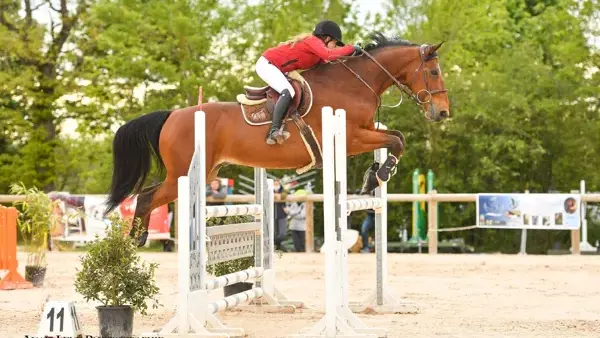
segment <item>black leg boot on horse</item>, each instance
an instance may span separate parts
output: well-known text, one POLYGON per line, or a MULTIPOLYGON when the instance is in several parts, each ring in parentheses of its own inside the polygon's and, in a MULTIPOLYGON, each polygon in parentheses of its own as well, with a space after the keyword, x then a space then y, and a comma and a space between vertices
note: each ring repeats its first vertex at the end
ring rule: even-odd
POLYGON ((276 143, 281 144, 290 137, 290 133, 284 130, 286 124, 283 121, 288 110, 291 102, 292 98, 291 94, 288 89, 284 89, 281 94, 275 105, 273 110, 273 114, 272 125, 267 135, 266 140, 266 144, 272 145, 276 143))
POLYGON ((361 189, 360 194, 364 194, 369 193, 379 186, 383 182, 388 182, 392 176, 396 174, 398 159, 393 155, 388 155, 386 161, 381 165, 377 162, 373 163, 369 169, 365 173, 363 180, 363 184, 361 189))
POLYGON ((383 163, 374 162, 365 173, 360 193, 362 194, 371 193, 376 188, 381 185, 382 182, 388 182, 396 173, 398 160, 404 152, 406 142, 404 136, 401 132, 393 130, 384 130, 380 133, 388 136, 386 143, 389 151, 388 156, 383 163))

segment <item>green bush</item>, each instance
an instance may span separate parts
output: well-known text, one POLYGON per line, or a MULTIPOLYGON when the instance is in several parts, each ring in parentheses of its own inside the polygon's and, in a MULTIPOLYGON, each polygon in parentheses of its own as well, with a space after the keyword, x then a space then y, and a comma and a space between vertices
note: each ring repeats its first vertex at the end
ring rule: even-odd
MULTIPOLYGON (((75 285, 76 291, 84 296, 86 301, 95 300, 106 306, 115 306, 128 305, 145 316, 148 306, 146 302, 149 298, 153 300, 153 309, 160 305, 155 297, 159 290, 155 283, 154 277, 158 263, 140 263, 140 258, 137 254, 137 242, 127 235, 129 224, 116 214, 112 214, 108 217, 112 225, 107 228, 107 236, 101 240, 97 238, 90 246, 86 255, 81 258, 82 269, 77 271, 75 285)), ((137 218, 134 226, 138 232, 141 222, 137 218)))

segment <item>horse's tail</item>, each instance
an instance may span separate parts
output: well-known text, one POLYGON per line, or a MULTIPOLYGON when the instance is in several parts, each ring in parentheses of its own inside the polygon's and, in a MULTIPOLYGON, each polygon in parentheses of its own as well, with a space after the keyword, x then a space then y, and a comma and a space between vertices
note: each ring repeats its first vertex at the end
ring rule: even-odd
POLYGON ((109 196, 106 202, 106 208, 105 216, 118 206, 128 195, 139 193, 151 169, 152 161, 152 156, 157 160, 159 172, 164 169, 164 164, 159 151, 159 138, 161 130, 171 111, 156 111, 142 116, 141 116, 126 123, 117 130, 113 143, 113 170, 112 181, 109 196))

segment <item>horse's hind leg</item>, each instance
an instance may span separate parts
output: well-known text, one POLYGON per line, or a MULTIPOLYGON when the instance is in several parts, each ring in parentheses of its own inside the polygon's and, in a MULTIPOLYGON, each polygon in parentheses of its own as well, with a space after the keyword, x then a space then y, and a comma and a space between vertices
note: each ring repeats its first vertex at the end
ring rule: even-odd
MULTIPOLYGON (((141 217, 142 219, 143 233, 140 234, 138 238, 138 247, 144 246, 147 240, 148 236, 149 220, 151 211, 176 199, 177 195, 177 179, 168 177, 165 181, 158 185, 152 187, 138 196, 136 210, 134 218, 141 217)), ((133 237, 136 235, 133 227, 129 235, 133 237)))
MULTIPOLYGON (((143 188, 141 192, 138 195, 136 201, 136 207, 134 215, 134 224, 137 219, 141 217, 141 224, 144 229, 147 229, 149 225, 149 219, 150 213, 152 209, 149 209, 150 204, 153 195, 157 189, 159 189, 162 183, 158 183, 149 187, 143 188)), ((129 236, 135 237, 135 229, 132 225, 129 236)))

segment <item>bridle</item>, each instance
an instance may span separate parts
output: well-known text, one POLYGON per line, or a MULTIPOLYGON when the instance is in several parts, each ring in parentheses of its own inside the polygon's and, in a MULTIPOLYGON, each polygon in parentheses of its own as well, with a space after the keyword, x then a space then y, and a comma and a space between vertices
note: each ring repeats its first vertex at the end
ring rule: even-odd
MULTIPOLYGON (((416 102, 417 105, 421 106, 431 101, 433 95, 447 92, 447 89, 437 89, 431 90, 428 81, 429 68, 424 67, 425 62, 438 57, 437 52, 426 56, 425 53, 426 49, 430 45, 422 44, 419 51, 421 59, 421 64, 414 71, 416 74, 423 66, 423 76, 425 88, 420 90, 415 94, 407 86, 403 84, 397 79, 370 54, 366 50, 361 52, 370 59, 381 69, 386 73, 398 88, 416 102), (420 100, 420 94, 425 92, 427 100, 420 100)), ((379 107, 382 106, 380 97, 370 85, 357 73, 348 66, 345 62, 341 62, 343 66, 347 68, 351 72, 374 93, 377 99, 377 109, 379 112, 379 107)), ((385 107, 394 108, 399 106, 403 102, 403 98, 402 94, 399 103, 393 106, 388 106, 382 105, 385 107)))

